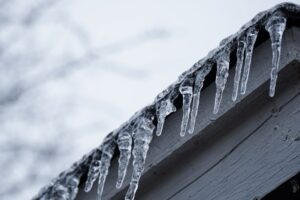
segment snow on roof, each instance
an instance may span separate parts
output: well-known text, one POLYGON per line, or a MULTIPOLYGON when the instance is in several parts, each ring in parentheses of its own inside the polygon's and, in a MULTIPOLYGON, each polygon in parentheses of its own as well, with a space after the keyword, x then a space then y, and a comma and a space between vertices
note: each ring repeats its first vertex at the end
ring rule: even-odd
POLYGON ((295 4, 287 3, 282 3, 266 11, 258 13, 252 20, 247 23, 236 33, 228 37, 221 41, 219 46, 208 53, 208 55, 194 64, 191 68, 181 74, 177 80, 165 90, 158 94, 153 103, 136 112, 130 119, 108 135, 100 146, 96 148, 86 155, 80 160, 71 166, 71 168, 63 172, 48 185, 44 187, 34 199, 74 199, 76 196, 80 179, 83 174, 87 174, 87 179, 85 187, 86 192, 90 191, 95 180, 99 178, 98 193, 98 199, 101 199, 104 185, 112 157, 117 148, 120 152, 118 177, 116 187, 120 188, 123 182, 131 155, 133 155, 133 175, 125 199, 130 200, 134 199, 135 193, 138 187, 138 183, 143 171, 147 152, 155 130, 157 136, 161 135, 165 118, 177 109, 173 102, 181 95, 183 100, 182 104, 183 112, 183 116, 180 134, 183 138, 186 132, 193 133, 200 97, 200 93, 206 76, 216 67, 216 75, 215 79, 216 87, 216 95, 215 100, 214 113, 217 113, 222 99, 222 94, 226 85, 231 54, 236 54, 236 64, 232 100, 236 101, 238 94, 245 95, 250 70, 252 53, 254 48, 255 42, 260 31, 265 30, 269 33, 272 46, 272 52, 273 56, 270 83, 270 90, 269 94, 272 98, 275 93, 276 82, 281 49, 281 38, 290 18, 297 18, 299 21, 300 13, 300 6, 295 4))

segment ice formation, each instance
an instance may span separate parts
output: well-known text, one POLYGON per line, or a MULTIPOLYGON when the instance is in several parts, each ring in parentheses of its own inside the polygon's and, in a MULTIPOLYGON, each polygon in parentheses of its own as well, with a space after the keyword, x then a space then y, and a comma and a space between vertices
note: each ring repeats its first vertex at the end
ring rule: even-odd
POLYGON ((94 154, 93 155, 92 161, 89 167, 87 178, 85 185, 85 192, 89 192, 92 188, 93 184, 98 177, 99 175, 100 169, 101 157, 102 151, 101 153, 100 147, 96 149, 94 154))
POLYGON ((97 192, 98 196, 97 200, 101 200, 104 186, 110 165, 112 157, 113 157, 116 145, 116 144, 112 136, 110 135, 104 141, 101 150, 102 148, 102 153, 101 158, 99 176, 98 187, 97 192))
POLYGON ((180 136, 183 137, 184 137, 187 131, 190 114, 191 109, 191 105, 193 96, 193 88, 194 80, 191 78, 186 78, 181 84, 179 88, 180 93, 182 94, 183 100, 182 111, 183 109, 183 116, 181 126, 180 136))
POLYGON ((166 116, 167 116, 173 112, 177 111, 176 110, 176 108, 173 104, 170 99, 165 99, 167 100, 162 100, 161 102, 157 104, 156 115, 157 115, 157 119, 156 134, 158 136, 160 136, 162 132, 164 123, 165 121, 166 116))
POLYGON ((257 37, 258 31, 256 28, 257 27, 250 27, 246 35, 246 48, 244 66, 243 73, 241 81, 241 94, 245 94, 246 92, 247 84, 250 72, 250 68, 252 57, 254 45, 257 37))
POLYGON ((239 89, 240 79, 242 68, 244 61, 244 57, 246 46, 246 41, 245 36, 243 36, 239 38, 238 41, 236 54, 237 60, 235 71, 234 82, 232 98, 233 101, 236 101, 238 95, 239 89))
POLYGON ((33 196, 32 200, 48 200, 52 199, 67 200, 71 200, 75 199, 78 191, 78 187, 80 180, 81 176, 85 173, 87 169, 90 164, 95 151, 92 151, 92 152, 86 155, 80 160, 72 165, 71 168, 62 173, 48 185, 41 189, 39 193, 34 197, 33 196))
POLYGON ((189 126, 188 131, 191 135, 194 131, 194 129, 196 118, 198 111, 198 105, 199 107, 201 89, 202 89, 205 78, 208 75, 212 68, 212 63, 207 63, 203 65, 202 65, 200 69, 196 72, 195 73, 195 80, 194 84, 193 97, 191 113, 189 126))
POLYGON ((133 200, 135 196, 135 194, 138 188, 139 179, 140 179, 144 170, 144 167, 147 154, 149 147, 149 145, 151 141, 153 136, 153 132, 155 127, 152 121, 153 120, 151 116, 142 116, 140 120, 137 129, 134 131, 133 135, 134 141, 134 145, 132 153, 133 155, 133 172, 129 187, 125 197, 125 200, 133 200))
POLYGON ((271 74, 270 85, 269 96, 272 97, 275 95, 275 90, 278 73, 278 68, 280 59, 281 51, 281 44, 283 33, 285 29, 286 25, 286 20, 284 17, 275 15, 270 18, 267 23, 265 27, 265 28, 269 33, 271 41, 272 49, 272 65, 271 74))
POLYGON ((225 87, 229 73, 228 74, 229 67, 229 63, 230 53, 229 48, 225 48, 224 52, 217 58, 217 69, 215 82, 216 86, 216 91, 214 108, 213 112, 214 114, 218 113, 220 105, 222 98, 222 94, 225 88, 225 87))
POLYGON ((74 200, 77 194, 78 190, 79 181, 82 174, 71 173, 60 180, 55 184, 52 185, 50 191, 40 198, 40 199, 45 200, 53 199, 66 200, 74 200))
POLYGON ((197 115, 199 108, 200 94, 206 77, 214 69, 215 63, 217 67, 215 80, 216 88, 215 101, 213 113, 218 113, 229 73, 230 61, 230 55, 236 55, 236 64, 232 100, 236 101, 240 89, 240 94, 245 94, 250 71, 251 60, 255 42, 259 32, 264 27, 269 33, 272 46, 272 62, 270 92, 270 97, 274 96, 281 50, 281 42, 287 19, 277 13, 290 13, 300 15, 300 7, 293 4, 285 3, 259 14, 247 24, 241 28, 239 32, 227 38, 221 42, 219 47, 210 52, 207 56, 199 61, 191 68, 179 76, 178 80, 158 95, 153 103, 136 113, 132 118, 106 137, 101 146, 96 149, 76 163, 68 170, 64 172, 50 184, 41 190, 34 200, 43 199, 52 199, 73 200, 78 190, 78 185, 83 174, 87 174, 87 178, 85 188, 86 193, 90 190, 98 177, 98 200, 100 200, 102 195, 105 182, 111 162, 117 147, 120 153, 119 158, 119 166, 116 187, 120 188, 124 180, 131 155, 133 155, 133 172, 125 200, 133 200, 135 196, 141 176, 144 170, 147 153, 155 129, 157 137, 161 135, 166 117, 178 109, 176 101, 181 94, 182 98, 182 108, 183 114, 180 133, 180 136, 184 136, 186 132, 193 133, 197 115))
POLYGON ((119 151, 120 151, 119 161, 118 177, 116 185, 117 189, 121 187, 124 180, 131 155, 132 145, 132 139, 133 125, 128 125, 127 127, 119 132, 117 142, 119 151))

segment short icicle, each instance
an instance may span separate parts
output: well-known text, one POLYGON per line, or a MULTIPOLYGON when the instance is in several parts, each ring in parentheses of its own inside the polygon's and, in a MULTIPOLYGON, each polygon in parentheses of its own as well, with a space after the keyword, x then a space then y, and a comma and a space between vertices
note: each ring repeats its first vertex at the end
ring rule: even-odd
POLYGON ((125 198, 125 200, 133 200, 135 197, 136 192, 138 188, 139 181, 144 170, 144 167, 147 154, 151 140, 152 140, 154 128, 155 128, 150 117, 144 116, 142 116, 138 124, 133 136, 134 140, 134 145, 132 153, 133 155, 133 172, 130 184, 127 192, 125 198))
POLYGON ((192 78, 188 77, 182 82, 179 88, 180 93, 182 94, 183 100, 182 111, 183 109, 183 116, 181 124, 181 128, 180 135, 182 137, 184 137, 187 131, 190 114, 191 109, 191 105, 193 96, 193 87, 194 81, 192 78))
POLYGON ((281 52, 281 45, 283 33, 286 27, 286 20, 284 17, 275 15, 271 17, 270 18, 265 27, 265 28, 269 33, 271 41, 272 51, 272 62, 271 75, 270 84, 269 95, 270 97, 274 97, 275 93, 276 83, 278 75, 278 70, 281 52))
POLYGON ((192 134, 194 132, 194 128, 196 120, 196 116, 197 116, 200 99, 200 95, 202 87, 203 87, 203 83, 205 79, 205 78, 211 70, 212 68, 212 63, 209 62, 202 65, 202 66, 195 74, 195 80, 193 92, 193 97, 191 113, 189 126, 188 130, 189 134, 192 134))
POLYGON ((48 199, 55 200, 73 200, 75 199, 78 192, 78 188, 80 180, 83 174, 85 174, 87 167, 90 163, 92 159, 92 153, 88 154, 90 155, 86 155, 81 158, 82 159, 77 162, 73 163, 73 165, 67 170, 61 173, 60 173, 58 177, 51 181, 51 183, 41 189, 39 193, 34 198, 33 196, 32 200, 50 200, 48 199))
POLYGON ((233 101, 235 102, 237 99, 239 88, 241 74, 242 68, 244 61, 244 56, 246 47, 246 43, 245 36, 243 36, 238 39, 238 42, 236 54, 237 59, 235 71, 234 82, 232 98, 233 101))
POLYGON ((97 196, 97 200, 101 200, 104 186, 110 165, 110 163, 114 153, 116 144, 112 135, 111 133, 104 141, 101 148, 102 152, 101 158, 100 169, 98 185, 97 196))
POLYGON ((248 31, 247 30, 246 41, 246 52, 244 66, 243 73, 241 81, 241 93, 243 96, 246 92, 248 79, 249 78, 251 62, 252 58, 253 51, 254 45, 256 41, 258 33, 258 30, 254 27, 250 27, 248 31))
POLYGON ((216 86, 216 90, 214 107, 213 112, 215 114, 217 114, 219 110, 223 92, 224 91, 227 80, 229 73, 228 74, 230 57, 230 52, 229 48, 225 48, 223 52, 221 53, 217 59, 217 69, 215 82, 216 86))
POLYGON ((71 173, 62 178, 55 183, 50 190, 49 193, 45 194, 42 199, 51 199, 70 200, 74 200, 76 197, 78 190, 78 186, 80 181, 81 175, 82 177, 82 172, 78 173, 74 172, 72 173, 71 173))
POLYGON ((93 154, 92 160, 90 165, 89 168, 86 182, 85 183, 85 189, 84 187, 85 192, 89 192, 92 188, 95 181, 98 177, 99 176, 100 168, 101 156, 101 152, 100 147, 98 147, 93 154))
POLYGON ((156 134, 158 136, 160 136, 162 132, 165 120, 166 117, 170 114, 176 111, 176 108, 171 101, 171 99, 169 98, 165 99, 160 101, 162 102, 157 103, 156 113, 157 117, 157 121, 156 134))
POLYGON ((78 187, 80 180, 81 174, 76 174, 78 175, 71 176, 67 176, 66 178, 66 182, 69 187, 68 188, 69 197, 68 200, 74 200, 76 198, 78 191, 78 187))
POLYGON ((131 156, 132 144, 132 138, 131 134, 133 133, 133 129, 131 125, 128 125, 124 130, 120 130, 117 141, 118 147, 120 152, 120 156, 118 161, 119 163, 118 176, 116 186, 116 188, 120 188, 122 186, 124 179, 126 175, 128 164, 131 156))
POLYGON ((55 199, 68 200, 69 198, 69 193, 68 188, 64 185, 60 183, 56 183, 51 189, 50 193, 46 194, 44 199, 55 199))

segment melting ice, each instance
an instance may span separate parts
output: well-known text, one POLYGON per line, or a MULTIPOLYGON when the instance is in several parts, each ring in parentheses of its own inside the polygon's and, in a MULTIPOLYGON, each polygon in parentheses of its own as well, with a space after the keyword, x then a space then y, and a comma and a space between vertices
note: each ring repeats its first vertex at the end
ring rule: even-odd
POLYGON ((90 164, 88 172, 87 179, 85 185, 85 192, 89 192, 92 188, 93 184, 98 177, 99 176, 100 168, 101 156, 101 152, 100 147, 96 149, 93 155, 92 162, 90 164))
POLYGON ((182 95, 183 99, 183 106, 182 104, 183 116, 181 126, 180 136, 182 137, 186 135, 189 120, 192 100, 193 96, 193 88, 194 80, 191 78, 186 78, 181 84, 179 90, 182 95))
POLYGON ((193 133, 195 124, 196 118, 198 112, 198 108, 200 99, 201 88, 202 89, 205 78, 211 70, 212 68, 212 63, 205 63, 195 74, 195 80, 193 92, 192 110, 191 111, 190 122, 188 131, 191 135, 193 133))
POLYGON ((119 161, 118 177, 116 185, 117 189, 121 187, 124 180, 126 174, 129 161, 131 156, 132 142, 132 138, 131 134, 133 131, 133 126, 131 125, 127 125, 129 126, 124 129, 126 130, 122 130, 119 132, 117 142, 120 153, 119 161))
POLYGON ((272 51, 272 65, 271 74, 270 85, 269 96, 272 97, 275 95, 275 90, 278 73, 278 68, 280 59, 281 51, 281 45, 283 33, 285 29, 286 25, 286 20, 284 17, 278 16, 275 15, 270 18, 267 23, 265 27, 265 28, 269 33, 271 41, 272 51))
POLYGON ((157 120, 156 135, 159 136, 161 135, 162 131, 166 116, 167 116, 173 112, 177 111, 176 110, 176 108, 173 104, 169 98, 165 99, 167 100, 162 100, 161 102, 157 103, 156 113, 157 117, 157 120))
POLYGON ((258 31, 255 27, 250 27, 246 35, 246 53, 245 57, 243 73, 241 81, 241 94, 246 94, 247 84, 250 72, 250 68, 252 57, 254 45, 257 37, 258 31))
MULTIPOLYGON (((166 117, 177 110, 173 103, 180 93, 183 98, 183 106, 182 104, 183 115, 181 125, 180 136, 184 136, 188 132, 193 134, 199 105, 201 91, 205 79, 211 70, 215 61, 217 65, 216 79, 215 77, 216 90, 213 113, 217 113, 219 110, 223 92, 227 82, 230 58, 231 44, 227 43, 231 38, 229 36, 229 40, 224 40, 222 48, 214 57, 195 64, 192 69, 182 74, 177 82, 159 94, 151 108, 145 109, 138 113, 126 124, 112 134, 108 135, 101 146, 94 151, 88 157, 81 165, 88 167, 87 178, 85 188, 86 192, 90 191, 97 178, 99 178, 97 199, 100 200, 102 195, 104 186, 112 158, 117 146, 120 153, 118 175, 116 187, 120 188, 124 180, 131 155, 133 155, 133 171, 129 187, 124 200, 133 200, 135 196, 141 176, 144 170, 146 157, 155 127, 157 136, 161 135, 166 117), (152 123, 155 117, 157 120, 157 127, 152 123)), ((236 54, 237 61, 235 71, 232 100, 236 101, 240 87, 240 93, 245 94, 250 71, 251 60, 254 46, 259 30, 250 23, 246 32, 239 33, 236 54)), ((84 170, 75 166, 55 180, 46 188, 39 193, 35 200, 42 199, 52 199, 73 200, 76 196, 80 179, 85 172, 84 170)), ((280 57, 282 37, 286 26, 286 20, 283 16, 272 15, 266 23, 265 28, 269 33, 272 45, 272 64, 269 96, 274 97, 280 57)))
POLYGON ((239 89, 240 79, 242 68, 244 61, 244 57, 246 46, 246 40, 245 36, 243 36, 239 38, 238 43, 237 50, 236 54, 237 60, 235 71, 234 82, 233 92, 232 99, 234 101, 236 101, 238 94, 239 89))
POLYGON ((130 184, 127 193, 126 192, 125 200, 133 200, 135 196, 138 186, 139 181, 144 170, 144 167, 147 154, 149 147, 149 145, 152 139, 153 135, 153 131, 155 127, 152 122, 152 121, 151 117, 142 116, 140 120, 138 126, 133 135, 134 143, 133 152, 132 150, 133 158, 133 172, 130 184))
POLYGON ((104 186, 110 165, 111 161, 112 158, 115 150, 115 145, 116 147, 115 141, 110 137, 108 137, 107 140, 105 140, 101 149, 102 149, 102 152, 100 166, 99 179, 98 183, 97 196, 97 200, 101 200, 104 186))
POLYGON ((220 106, 220 105, 222 98, 223 91, 224 91, 228 76, 229 64, 229 59, 230 53, 229 49, 226 49, 225 47, 224 51, 219 56, 217 60, 217 68, 216 79, 215 81, 216 87, 215 102, 213 112, 214 114, 218 113, 220 106))

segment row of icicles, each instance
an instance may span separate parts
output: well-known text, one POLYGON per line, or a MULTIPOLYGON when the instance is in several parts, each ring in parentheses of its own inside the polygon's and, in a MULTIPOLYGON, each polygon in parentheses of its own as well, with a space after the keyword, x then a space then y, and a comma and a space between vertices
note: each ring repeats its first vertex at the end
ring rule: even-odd
MULTIPOLYGON (((95 150, 91 156, 85 187, 86 192, 90 191, 94 183, 98 178, 97 200, 101 200, 104 186, 112 158, 117 147, 120 153, 118 175, 116 187, 120 189, 124 180, 131 155, 133 156, 133 172, 129 187, 125 196, 125 200, 133 200, 137 190, 139 181, 143 172, 147 153, 153 136, 153 131, 156 130, 156 135, 160 136, 162 132, 164 123, 167 116, 176 111, 173 101, 178 96, 178 92, 172 91, 167 95, 159 96, 153 108, 144 110, 141 115, 131 120, 112 133, 108 135, 100 147, 95 150), (153 122, 156 117, 157 123, 156 128, 153 122)), ((210 61, 202 63, 195 72, 184 77, 179 86, 179 91, 183 98, 183 117, 181 127, 180 136, 184 137, 186 133, 193 133, 200 99, 200 94, 205 78, 210 72, 215 62, 210 61)), ((235 71, 232 100, 236 102, 239 91, 242 96, 246 91, 250 68, 253 49, 258 33, 258 29, 252 25, 246 32, 246 34, 239 36, 238 41, 236 55, 237 59, 235 71)), ((269 95, 274 97, 280 57, 282 36, 286 26, 286 20, 284 17, 275 15, 270 17, 265 27, 270 36, 272 48, 272 64, 269 95)), ((215 102, 213 112, 218 114, 223 92, 227 81, 230 59, 230 48, 224 48, 215 61, 217 65, 217 70, 215 82, 216 86, 215 102)), ((76 196, 80 177, 85 172, 81 171, 66 176, 70 178, 64 178, 62 183, 58 186, 39 199, 58 199, 73 200, 76 196)))

